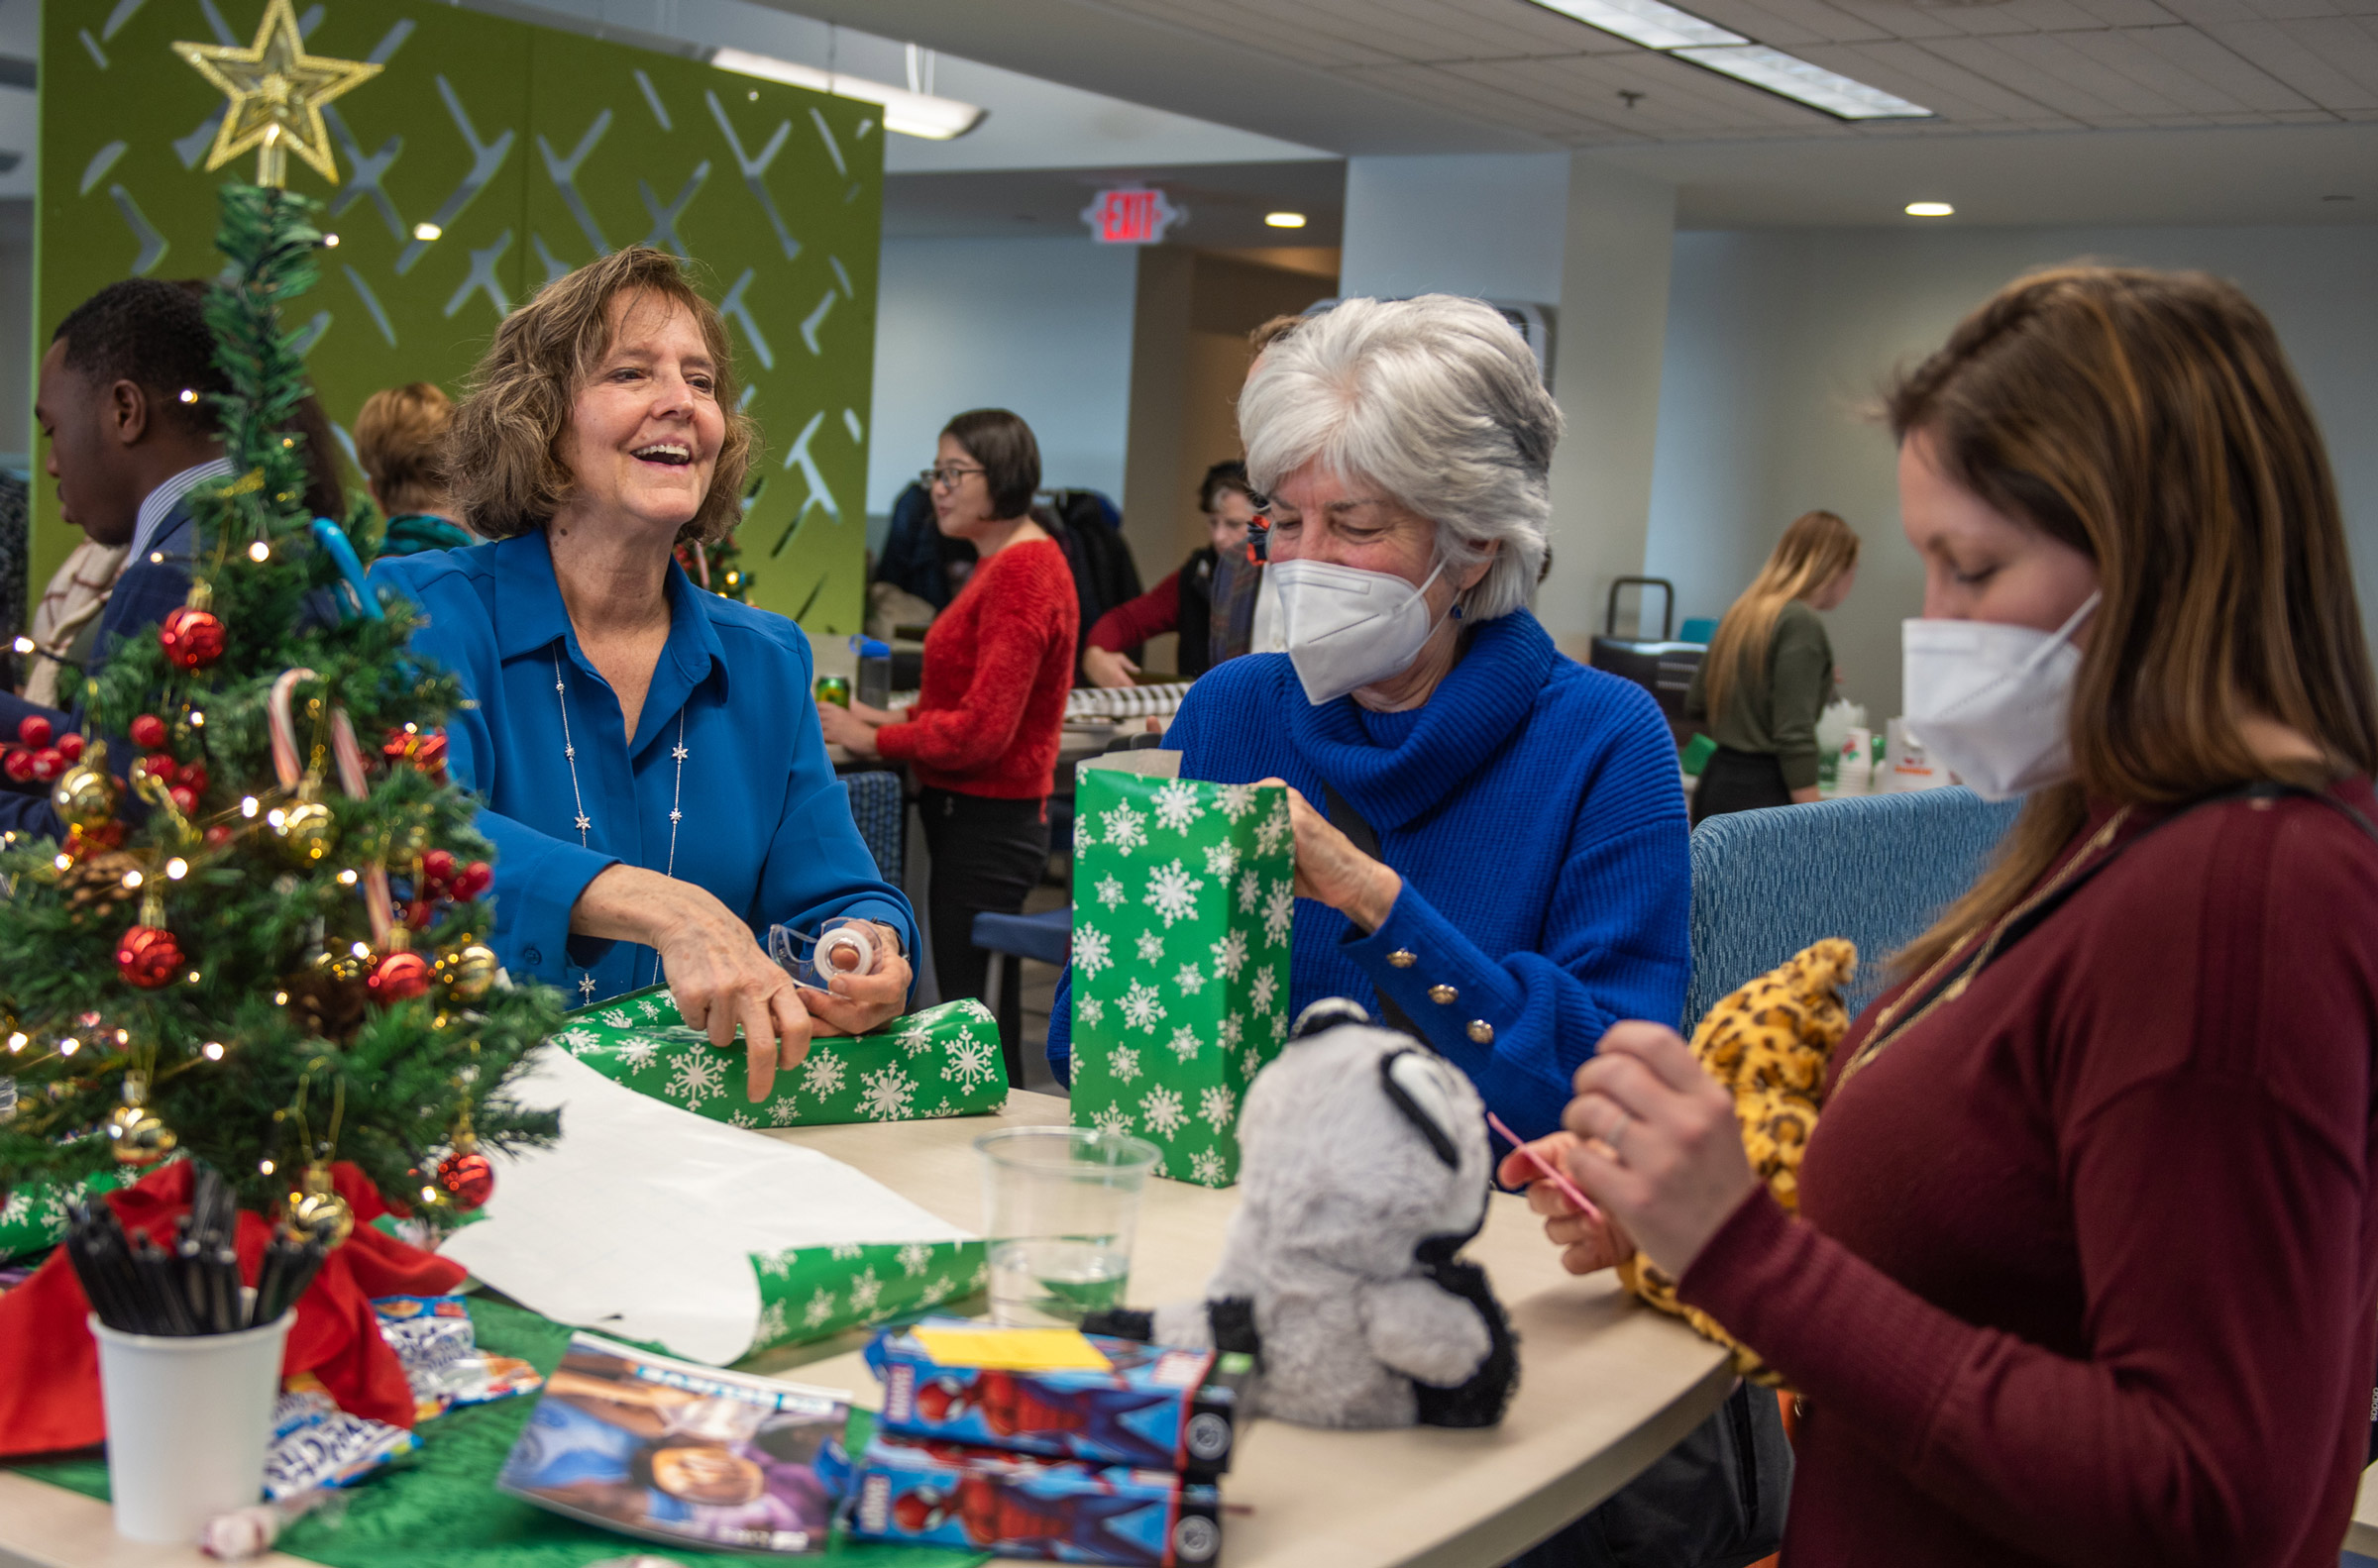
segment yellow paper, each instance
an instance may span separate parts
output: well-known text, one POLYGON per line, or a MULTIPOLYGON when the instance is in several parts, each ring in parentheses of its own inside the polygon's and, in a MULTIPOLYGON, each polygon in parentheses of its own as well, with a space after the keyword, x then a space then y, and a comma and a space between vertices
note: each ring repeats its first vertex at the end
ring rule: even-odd
POLYGON ((935 1361, 944 1365, 1027 1372, 1063 1370, 1112 1371, 1112 1364, 1079 1330, 1060 1328, 1027 1328, 920 1326, 911 1331, 935 1361))

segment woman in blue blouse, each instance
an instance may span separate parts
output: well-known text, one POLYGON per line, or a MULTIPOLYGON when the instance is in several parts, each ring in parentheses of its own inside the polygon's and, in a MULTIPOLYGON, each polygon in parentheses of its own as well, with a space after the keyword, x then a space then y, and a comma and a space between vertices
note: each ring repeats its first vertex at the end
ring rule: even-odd
POLYGON ((753 432, 737 411, 723 326, 664 252, 631 247, 555 281, 503 322, 455 422, 450 462, 465 522, 493 544, 377 563, 373 577, 420 604, 427 617, 412 646, 457 673, 471 701, 448 722, 449 766, 486 802, 479 825, 496 846, 493 946, 505 967, 589 1002, 666 979, 686 1019, 724 1050, 739 1027, 747 1039, 750 1098, 766 1098, 774 1072, 802 1060, 813 1026, 858 1033, 900 1013, 910 989, 915 917, 901 891, 880 880, 828 762, 811 698, 811 661, 806 638, 792 622, 695 588, 672 559, 680 539, 718 537, 735 519, 753 432), (865 979, 836 978, 831 993, 800 989, 757 943, 772 922, 811 932, 848 920, 871 923, 887 961, 865 979))

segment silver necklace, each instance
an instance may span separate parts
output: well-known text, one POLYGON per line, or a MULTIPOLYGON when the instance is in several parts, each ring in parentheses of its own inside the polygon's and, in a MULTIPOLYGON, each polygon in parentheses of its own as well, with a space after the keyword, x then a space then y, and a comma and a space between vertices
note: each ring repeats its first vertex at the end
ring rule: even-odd
MULTIPOLYGON (((592 822, 584 807, 567 708, 566 685, 558 644, 553 651, 557 696, 564 734, 564 752, 572 781, 575 811, 574 825, 580 836, 582 848, 587 846, 592 822)), ((684 765, 690 753, 685 743, 685 710, 681 706, 676 743, 671 753, 675 766, 669 846, 664 875, 673 879, 679 829, 682 818, 682 787, 684 765)), ((579 983, 583 1003, 591 1002, 597 985, 590 971, 579 983)), ((655 948, 652 985, 660 980, 660 956, 655 948)))

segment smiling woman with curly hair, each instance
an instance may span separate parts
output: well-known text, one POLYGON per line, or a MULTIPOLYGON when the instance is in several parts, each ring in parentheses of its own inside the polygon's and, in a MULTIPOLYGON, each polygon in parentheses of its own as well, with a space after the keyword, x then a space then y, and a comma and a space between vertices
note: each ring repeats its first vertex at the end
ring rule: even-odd
POLYGON ((915 921, 904 895, 881 880, 853 822, 809 701, 812 671, 808 640, 790 620, 697 589, 673 560, 680 541, 718 539, 734 524, 756 438, 738 403, 724 325, 670 256, 641 246, 611 254, 552 283, 503 321, 455 417, 445 464, 466 524, 492 544, 377 564, 374 576, 428 612, 413 648, 453 670, 471 700, 449 721, 449 761, 486 803, 479 825, 496 846, 494 947, 509 973, 555 985, 583 1003, 666 979, 686 1019, 725 1049, 740 1026, 750 1054, 749 1098, 764 1098, 775 1071, 801 1061, 816 1018, 834 1032, 861 1032, 901 1012, 909 990, 915 921), (758 943, 772 923, 811 932, 846 920, 873 922, 890 958, 870 977, 835 979, 832 993, 797 989, 758 943))

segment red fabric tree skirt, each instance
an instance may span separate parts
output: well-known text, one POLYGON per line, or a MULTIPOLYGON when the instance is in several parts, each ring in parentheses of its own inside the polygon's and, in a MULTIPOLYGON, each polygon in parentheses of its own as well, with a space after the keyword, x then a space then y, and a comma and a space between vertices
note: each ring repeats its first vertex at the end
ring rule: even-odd
MULTIPOLYGON (((465 1278, 465 1269, 370 1228, 370 1221, 390 1210, 370 1183, 352 1165, 333 1167, 337 1190, 353 1208, 357 1226, 348 1241, 333 1251, 298 1304, 283 1362, 283 1376, 310 1371, 348 1412, 411 1428, 415 1406, 401 1366, 378 1332, 372 1299, 392 1295, 443 1295, 465 1278)), ((88 1303, 61 1247, 25 1285, 0 1297, 0 1458, 89 1447, 105 1437, 96 1342, 87 1325, 88 1303)), ((174 1222, 189 1209, 193 1176, 187 1162, 176 1162, 106 1198, 129 1232, 147 1232, 165 1245, 172 1243, 174 1222)), ((253 1285, 272 1230, 267 1218, 243 1211, 238 1218, 237 1244, 243 1278, 253 1285)))

